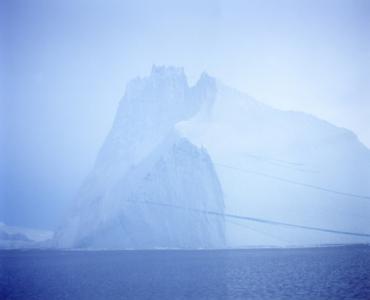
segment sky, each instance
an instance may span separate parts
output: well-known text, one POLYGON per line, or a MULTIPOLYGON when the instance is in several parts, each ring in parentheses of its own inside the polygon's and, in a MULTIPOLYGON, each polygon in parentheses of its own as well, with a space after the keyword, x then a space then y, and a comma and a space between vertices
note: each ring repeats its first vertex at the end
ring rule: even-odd
POLYGON ((370 0, 343 0, 239 1, 233 0, 141 1, 94 1, 0 0, 0 86, 1 90, 0 117, 0 221, 13 225, 49 229, 55 229, 65 217, 74 200, 79 187, 93 165, 98 151, 110 129, 118 104, 124 93, 127 82, 134 77, 148 75, 153 64, 183 66, 190 83, 194 83, 203 71, 271 106, 282 109, 308 112, 339 126, 352 130, 366 146, 370 147, 370 0))

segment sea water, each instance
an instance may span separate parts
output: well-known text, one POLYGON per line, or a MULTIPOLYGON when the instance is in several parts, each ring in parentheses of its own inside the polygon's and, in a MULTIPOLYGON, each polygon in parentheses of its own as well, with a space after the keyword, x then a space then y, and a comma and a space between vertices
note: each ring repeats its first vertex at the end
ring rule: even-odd
POLYGON ((370 246, 343 246, 332 247, 289 249, 259 249, 199 251, 165 250, 145 251, 90 251, 8 250, 0 251, 0 299, 138 299, 312 299, 370 299, 370 246))

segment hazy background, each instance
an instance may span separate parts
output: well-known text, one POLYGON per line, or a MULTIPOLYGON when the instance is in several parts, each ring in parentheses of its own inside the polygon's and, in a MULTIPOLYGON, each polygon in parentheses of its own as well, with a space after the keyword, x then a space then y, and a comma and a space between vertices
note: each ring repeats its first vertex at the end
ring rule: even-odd
POLYGON ((52 229, 59 224, 72 202, 78 188, 93 164, 98 150, 110 128, 119 100, 123 96, 126 82, 133 77, 149 74, 152 64, 161 64, 183 66, 192 84, 203 70, 232 86, 253 96, 257 99, 278 108, 309 112, 340 126, 353 130, 366 145, 370 146, 370 0, 249 1, 189 1, 82 1, 0 0, 0 80, 1 85, 0 128, 1 141, 0 164, 0 220, 12 225, 52 229))

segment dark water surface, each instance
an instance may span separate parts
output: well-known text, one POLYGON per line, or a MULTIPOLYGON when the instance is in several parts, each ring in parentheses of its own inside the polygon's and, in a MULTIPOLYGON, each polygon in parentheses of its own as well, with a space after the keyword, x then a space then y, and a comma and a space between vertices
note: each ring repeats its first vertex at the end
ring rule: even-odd
POLYGON ((212 251, 45 251, 38 250, 22 251, 0 251, 0 299, 7 299, 135 299, 350 299, 370 299, 370 247, 366 246, 293 249, 228 250, 212 251))

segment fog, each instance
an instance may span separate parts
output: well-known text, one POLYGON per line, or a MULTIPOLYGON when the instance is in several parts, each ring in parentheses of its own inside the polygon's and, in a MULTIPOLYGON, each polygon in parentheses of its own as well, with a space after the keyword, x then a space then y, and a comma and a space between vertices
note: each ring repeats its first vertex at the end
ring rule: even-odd
POLYGON ((369 119, 370 113, 370 3, 366 1, 153 1, 36 1, 5 0, 0 3, 1 45, 0 69, 1 89, 1 128, 0 176, 1 182, 0 221, 13 225, 49 229, 55 229, 65 217, 83 180, 92 168, 99 149, 110 129, 120 100, 124 94, 127 82, 132 78, 149 74, 153 64, 182 66, 190 82, 194 83, 203 71, 267 104, 277 108, 311 113, 341 127, 345 127, 353 131, 366 146, 370 147, 369 119))

